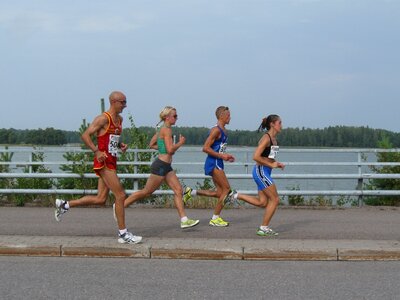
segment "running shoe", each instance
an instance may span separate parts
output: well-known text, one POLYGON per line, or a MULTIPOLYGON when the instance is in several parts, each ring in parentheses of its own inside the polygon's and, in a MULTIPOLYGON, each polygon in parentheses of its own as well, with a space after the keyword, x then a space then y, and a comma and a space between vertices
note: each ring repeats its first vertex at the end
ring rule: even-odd
POLYGON ((182 229, 187 228, 193 227, 197 225, 198 223, 199 225, 199 220, 195 220, 189 219, 187 221, 183 222, 181 222, 181 225, 180 225, 182 229))
POLYGON ((217 217, 219 218, 213 220, 212 218, 209 222, 210 227, 211 226, 220 227, 225 227, 229 226, 229 222, 228 222, 224 220, 220 217, 217 217))
POLYGON ((60 222, 61 220, 62 215, 68 211, 69 210, 65 208, 65 204, 68 202, 60 199, 56 199, 55 202, 55 208, 56 206, 55 213, 55 218, 57 222, 60 222))
POLYGON ((115 202, 112 207, 113 211, 113 216, 115 221, 117 222, 117 218, 115 208, 115 202))
POLYGON ((224 205, 224 206, 229 203, 233 203, 234 201, 234 195, 238 192, 235 190, 230 189, 228 193, 225 197, 223 201, 224 205))
POLYGON ((192 200, 192 194, 191 196, 192 190, 192 188, 191 188, 187 186, 186 186, 184 190, 183 197, 183 203, 186 205, 188 201, 192 200))
POLYGON ((231 202, 233 203, 233 207, 238 208, 238 207, 242 207, 242 206, 244 203, 240 201, 237 197, 238 197, 238 192, 235 190, 232 191, 233 193, 231 197, 231 202))
POLYGON ((141 242, 143 237, 134 235, 132 233, 127 231, 123 234, 118 234, 118 242, 124 244, 124 243, 129 244, 136 244, 141 242))
POLYGON ((267 229, 263 229, 259 227, 256 233, 257 235, 262 236, 276 236, 279 234, 276 232, 272 229, 268 227, 267 229))

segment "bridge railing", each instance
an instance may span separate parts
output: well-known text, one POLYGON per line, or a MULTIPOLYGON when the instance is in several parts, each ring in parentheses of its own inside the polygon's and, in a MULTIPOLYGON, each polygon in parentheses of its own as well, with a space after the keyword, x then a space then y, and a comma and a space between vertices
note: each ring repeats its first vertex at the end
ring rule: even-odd
MULTIPOLYGON (((400 180, 400 174, 391 174, 372 173, 365 170, 371 167, 400 166, 400 162, 377 162, 376 160, 366 161, 365 154, 372 154, 375 158, 377 153, 388 152, 400 152, 400 149, 282 149, 279 154, 291 153, 300 154, 309 153, 313 154, 330 153, 334 155, 340 153, 356 153, 356 160, 350 161, 283 161, 288 169, 292 166, 306 166, 329 167, 348 166, 355 167, 356 171, 352 173, 274 173, 273 178, 278 181, 282 179, 288 180, 292 179, 317 180, 353 180, 357 182, 354 189, 309 190, 301 189, 279 189, 279 194, 283 196, 357 196, 361 206, 363 201, 363 196, 377 196, 400 195, 400 190, 372 190, 364 189, 365 180, 376 179, 395 179, 400 180)), ((42 150, 22 149, 18 150, 4 150, 0 152, 26 153, 29 160, 7 161, 1 161, 0 165, 17 168, 28 167, 28 173, 14 172, 0 173, 0 178, 7 178, 11 179, 22 178, 96 178, 94 173, 81 174, 67 173, 61 172, 35 173, 31 170, 33 166, 41 165, 51 167, 58 167, 62 165, 72 165, 77 163, 63 160, 33 162, 33 152, 46 152, 42 150)), ((241 157, 242 161, 230 163, 229 167, 240 167, 244 171, 238 174, 227 172, 227 179, 242 179, 251 180, 252 176, 249 171, 254 164, 251 160, 253 148, 238 148, 231 152, 241 157)), ((49 189, 0 189, 0 194, 95 194, 98 190, 60 189, 55 188, 49 189)), ((152 164, 148 161, 144 162, 138 160, 138 154, 145 152, 155 152, 152 150, 132 149, 134 161, 119 161, 118 165, 133 165, 136 171, 138 166, 152 164)), ((148 178, 150 174, 118 174, 119 178, 133 179, 133 189, 127 189, 126 193, 131 193, 138 189, 138 180, 148 178)), ((178 178, 183 180, 188 179, 203 180, 210 177, 200 173, 183 173, 177 172, 178 178)), ((201 167, 205 162, 177 161, 172 164, 178 169, 182 166, 194 166, 201 167)), ((256 189, 242 189, 238 192, 249 194, 257 194, 256 189)), ((158 190, 154 194, 172 194, 171 190, 158 190)), ((188 149, 182 148, 181 152, 200 152, 197 148, 188 149)), ((54 149, 53 152, 64 153, 72 150, 54 149)), ((74 152, 81 152, 86 150, 75 149, 74 152)), ((89 160, 82 163, 93 164, 89 160)))

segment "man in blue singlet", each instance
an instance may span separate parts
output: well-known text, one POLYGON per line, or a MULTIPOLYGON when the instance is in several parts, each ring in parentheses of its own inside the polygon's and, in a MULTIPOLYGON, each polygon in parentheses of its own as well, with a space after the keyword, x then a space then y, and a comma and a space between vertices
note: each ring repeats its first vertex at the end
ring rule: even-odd
POLYGON ((205 174, 211 176, 216 188, 216 191, 208 190, 193 190, 189 187, 186 187, 184 194, 184 202, 188 201, 192 196, 197 195, 219 198, 215 207, 213 215, 209 223, 210 226, 225 227, 229 225, 229 223, 221 218, 220 214, 227 200, 230 200, 234 192, 230 190, 230 185, 224 171, 224 161, 234 162, 235 160, 233 155, 226 153, 227 137, 225 125, 229 124, 231 118, 229 108, 225 106, 219 106, 216 111, 216 116, 218 121, 217 125, 212 128, 203 146, 203 152, 208 154, 204 165, 205 174))

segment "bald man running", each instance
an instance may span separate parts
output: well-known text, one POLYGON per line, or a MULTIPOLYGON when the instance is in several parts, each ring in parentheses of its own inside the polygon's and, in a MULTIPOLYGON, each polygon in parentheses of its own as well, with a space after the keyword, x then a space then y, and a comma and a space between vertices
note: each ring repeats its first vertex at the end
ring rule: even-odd
POLYGON ((124 201, 126 197, 125 191, 117 175, 116 168, 118 150, 125 152, 127 149, 127 145, 118 141, 122 132, 122 118, 121 114, 123 110, 127 105, 126 97, 121 91, 113 91, 109 97, 110 106, 109 110, 98 116, 94 120, 82 135, 81 137, 86 146, 94 152, 94 172, 99 176, 98 185, 98 191, 97 195, 88 195, 76 200, 66 201, 60 199, 56 199, 55 204, 56 208, 55 213, 55 217, 57 221, 61 221, 61 217, 65 213, 72 207, 87 205, 104 205, 110 190, 112 191, 115 197, 115 210, 119 230, 118 239, 118 243, 126 243, 133 244, 138 243, 142 240, 142 236, 137 236, 128 231, 125 225, 125 220, 124 201), (91 138, 95 134, 97 138, 97 147, 93 142, 91 138))

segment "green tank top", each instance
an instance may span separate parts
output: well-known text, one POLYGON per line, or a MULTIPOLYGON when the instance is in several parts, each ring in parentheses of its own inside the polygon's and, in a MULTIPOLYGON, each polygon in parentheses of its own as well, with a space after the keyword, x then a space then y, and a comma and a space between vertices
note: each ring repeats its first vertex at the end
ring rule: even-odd
POLYGON ((160 138, 159 135, 160 128, 158 128, 157 131, 157 142, 158 150, 159 154, 167 154, 167 152, 164 139, 160 138))

